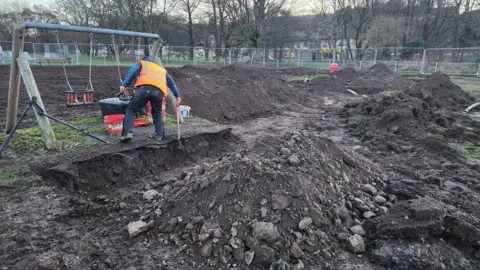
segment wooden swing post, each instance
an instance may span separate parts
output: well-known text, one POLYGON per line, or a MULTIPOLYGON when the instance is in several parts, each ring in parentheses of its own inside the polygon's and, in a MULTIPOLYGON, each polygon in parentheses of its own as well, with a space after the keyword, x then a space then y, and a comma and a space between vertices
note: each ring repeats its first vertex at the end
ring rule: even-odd
POLYGON ((12 58, 10 70, 10 76, 8 98, 6 128, 5 130, 7 134, 12 130, 17 120, 18 106, 20 87, 21 76, 18 64, 16 60, 19 56, 20 52, 23 51, 24 43, 24 36, 26 29, 24 28, 19 28, 15 27, 13 34, 13 39, 12 58))

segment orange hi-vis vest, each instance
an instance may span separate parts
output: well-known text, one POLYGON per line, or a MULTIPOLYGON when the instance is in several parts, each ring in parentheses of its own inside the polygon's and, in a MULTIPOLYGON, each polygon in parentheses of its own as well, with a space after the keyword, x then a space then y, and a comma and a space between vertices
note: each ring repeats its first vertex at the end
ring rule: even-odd
POLYGON ((168 88, 166 78, 167 70, 162 67, 154 63, 146 61, 140 60, 141 66, 141 70, 136 82, 134 86, 136 88, 142 85, 150 85, 159 88, 163 92, 163 96, 167 98, 168 92, 168 88))

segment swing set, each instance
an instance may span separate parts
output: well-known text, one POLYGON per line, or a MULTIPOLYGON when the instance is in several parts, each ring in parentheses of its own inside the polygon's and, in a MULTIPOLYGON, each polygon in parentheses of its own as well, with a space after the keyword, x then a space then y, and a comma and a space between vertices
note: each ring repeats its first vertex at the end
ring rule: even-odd
MULTIPOLYGON (((88 83, 85 89, 73 89, 70 83, 65 65, 65 61, 61 62, 63 69, 64 75, 68 88, 65 92, 67 96, 67 106, 77 106, 94 104, 94 90, 92 80, 92 62, 94 47, 94 38, 93 33, 89 33, 89 68, 88 83)), ((121 71, 120 70, 120 58, 119 53, 114 34, 112 34, 111 37, 112 45, 114 53, 120 84, 122 83, 121 71)), ((63 52, 60 41, 58 31, 54 29, 54 32, 56 39, 59 52, 63 52)), ((138 37, 138 46, 137 50, 140 51, 141 49, 141 37, 138 37)))
POLYGON ((63 121, 47 114, 28 61, 28 53, 23 52, 24 40, 28 29, 41 29, 52 30, 56 37, 59 50, 62 52, 58 31, 68 31, 89 33, 90 42, 89 61, 89 70, 88 83, 85 89, 74 89, 69 81, 66 67, 63 61, 62 65, 68 89, 65 91, 67 95, 67 106, 89 105, 94 102, 93 98, 94 90, 92 80, 93 34, 107 34, 111 35, 117 66, 120 82, 122 82, 120 70, 120 62, 118 50, 115 40, 115 36, 122 36, 137 37, 139 41, 139 49, 141 38, 150 38, 155 40, 154 48, 158 48, 161 40, 158 34, 109 29, 95 28, 70 25, 50 24, 31 22, 24 22, 14 26, 13 38, 12 61, 10 71, 10 76, 6 125, 6 131, 9 135, 4 146, 8 143, 23 118, 31 107, 34 109, 36 118, 42 131, 45 142, 46 149, 55 149, 55 137, 49 120, 53 120, 59 122, 100 141, 107 143, 107 142, 89 133, 82 129, 74 127, 63 121), (18 105, 21 79, 23 79, 30 101, 17 122, 18 105))

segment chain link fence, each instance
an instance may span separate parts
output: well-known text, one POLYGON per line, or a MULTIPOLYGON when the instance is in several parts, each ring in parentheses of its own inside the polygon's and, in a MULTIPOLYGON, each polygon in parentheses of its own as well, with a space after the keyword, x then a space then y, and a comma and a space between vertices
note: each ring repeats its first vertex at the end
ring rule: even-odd
MULTIPOLYGON (((396 73, 429 74, 439 71, 451 75, 480 76, 480 48, 433 48, 429 49, 415 48, 390 47, 357 49, 353 48, 287 48, 279 49, 257 48, 219 48, 179 46, 165 46, 160 49, 159 56, 164 66, 171 67, 178 67, 186 65, 210 65, 223 66, 233 64, 275 68, 288 68, 301 67, 328 70, 333 62, 338 63, 340 68, 353 68, 357 70, 366 70, 377 63, 383 63, 396 73)), ((24 51, 28 53, 31 64, 38 65, 62 65, 61 61, 49 61, 53 59, 65 59, 65 63, 69 65, 89 65, 91 60, 93 66, 131 66, 143 57, 145 46, 137 44, 116 44, 116 51, 113 44, 104 44, 93 41, 93 44, 53 43, 24 43, 24 51)), ((0 41, 0 65, 10 65, 12 57, 12 41, 0 41)))

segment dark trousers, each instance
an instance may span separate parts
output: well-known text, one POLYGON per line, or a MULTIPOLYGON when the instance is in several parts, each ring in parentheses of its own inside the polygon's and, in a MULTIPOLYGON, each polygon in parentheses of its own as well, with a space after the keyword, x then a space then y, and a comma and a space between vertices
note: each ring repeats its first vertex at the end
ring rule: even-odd
POLYGON ((125 119, 123 125, 122 136, 126 136, 128 133, 133 133, 134 125, 134 121, 137 113, 141 111, 146 105, 150 101, 152 112, 153 122, 155 126, 155 136, 162 136, 163 132, 162 109, 163 93, 160 89, 153 86, 147 85, 142 85, 135 89, 135 93, 126 110, 125 119))

